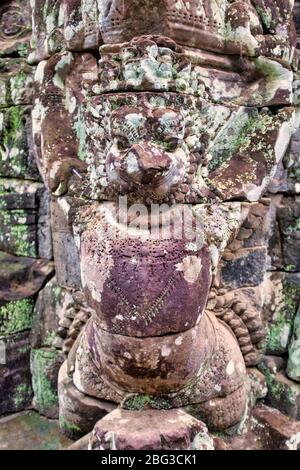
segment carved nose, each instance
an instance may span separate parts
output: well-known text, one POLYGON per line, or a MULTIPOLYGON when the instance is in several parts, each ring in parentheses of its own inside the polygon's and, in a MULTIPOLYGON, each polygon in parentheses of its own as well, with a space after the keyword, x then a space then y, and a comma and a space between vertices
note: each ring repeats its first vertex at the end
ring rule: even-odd
POLYGON ((133 145, 124 158, 121 165, 122 172, 126 173, 127 177, 139 184, 147 185, 148 184, 152 184, 159 181, 170 168, 171 160, 168 155, 155 147, 146 143, 138 144, 133 145))

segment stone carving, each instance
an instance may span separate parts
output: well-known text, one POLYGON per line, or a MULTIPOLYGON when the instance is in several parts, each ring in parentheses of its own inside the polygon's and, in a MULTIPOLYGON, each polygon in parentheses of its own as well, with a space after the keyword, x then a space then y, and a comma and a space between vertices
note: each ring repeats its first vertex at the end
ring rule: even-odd
MULTIPOLYGON (((292 136, 299 125, 299 116, 293 105, 293 69, 296 65, 294 29, 290 2, 205 2, 115 2, 97 1, 102 40, 78 19, 78 35, 73 21, 81 7, 83 18, 89 11, 82 1, 56 7, 61 13, 53 31, 44 33, 45 23, 35 4, 36 38, 44 38, 36 51, 37 70, 33 130, 36 156, 43 179, 53 195, 54 245, 57 255, 66 247, 80 266, 80 280, 71 260, 59 269, 60 283, 69 288, 81 288, 88 308, 66 315, 60 324, 69 330, 65 351, 74 342, 68 356, 68 369, 62 368, 60 385, 64 393, 88 395, 100 403, 106 400, 121 405, 120 417, 135 410, 143 416, 143 408, 169 410, 180 408, 206 422, 210 429, 223 430, 238 423, 242 418, 247 403, 246 367, 258 364, 266 345, 266 331, 260 315, 264 304, 262 285, 265 273, 246 271, 240 279, 231 278, 231 269, 248 259, 264 261, 269 237, 262 225, 270 205, 257 204, 266 190, 286 152, 292 136), (67 39, 67 51, 55 47, 50 34, 67 39), (156 203, 167 205, 163 213, 150 216, 146 210, 156 203), (125 222, 120 216, 120 195, 129 206, 125 222), (179 213, 193 221, 187 235, 179 213), (163 216, 169 221, 170 235, 162 235, 163 216), (100 62, 91 51, 95 45, 100 46, 100 62), (134 205, 142 204, 146 212, 136 215, 134 205), (141 11, 147 20, 141 23, 136 11, 141 11), (153 239, 149 226, 158 236, 153 239)), ((91 444, 94 449, 102 446, 102 435, 112 430, 109 420, 98 423, 91 444)), ((75 414, 64 398, 61 402, 61 422, 75 414)))
POLYGON ((299 322, 300 281, 299 266, 299 73, 297 69, 299 42, 299 2, 258 0, 246 1, 107 1, 97 0, 3 0, 0 11, 0 416, 32 408, 48 418, 59 418, 62 431, 74 439, 86 436, 72 448, 111 449, 182 449, 270 448, 297 449, 300 413, 299 322), (48 193, 40 179, 39 170, 51 196, 51 216, 48 193), (292 21, 293 2, 298 41, 292 21))
POLYGON ((36 297, 47 281, 53 276, 54 270, 52 255, 49 209, 49 197, 41 181, 33 153, 32 142, 31 116, 33 93, 33 80, 35 69, 27 63, 31 30, 31 14, 29 2, 25 0, 1 1, 0 10, 0 196, 0 335, 1 350, 4 354, 0 362, 0 413, 5 415, 21 411, 31 406, 33 395, 30 367, 31 348, 29 335, 34 319, 34 309, 36 297))
POLYGON ((28 2, 24 0, 13 1, 9 0, 4 0, 1 5, 0 10, 0 40, 1 56, 7 57, 13 54, 19 55, 22 57, 26 57, 28 53, 28 40, 30 39, 31 25, 30 11, 28 7, 28 2))

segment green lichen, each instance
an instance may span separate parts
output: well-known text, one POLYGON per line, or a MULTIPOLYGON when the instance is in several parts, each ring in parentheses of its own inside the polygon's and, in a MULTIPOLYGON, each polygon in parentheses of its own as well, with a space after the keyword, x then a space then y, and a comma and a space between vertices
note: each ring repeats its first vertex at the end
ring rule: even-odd
POLYGON ((53 342, 56 337, 56 335, 55 331, 50 332, 48 331, 45 338, 45 344, 49 346, 52 346, 53 342))
POLYGON ((263 23, 268 30, 270 30, 272 22, 272 13, 270 9, 268 8, 263 8, 256 4, 256 10, 259 15, 260 16, 263 23))
POLYGON ((77 436, 84 435, 84 433, 79 426, 74 423, 67 421, 61 414, 59 420, 61 429, 65 431, 69 435, 73 436, 77 436))
POLYGON ((54 388, 48 377, 47 372, 48 367, 57 359, 58 352, 54 350, 38 349, 33 349, 31 352, 31 361, 32 383, 36 405, 41 413, 47 413, 48 410, 54 407, 58 406, 58 399, 57 388, 54 388))
POLYGON ((78 108, 77 117, 75 121, 74 126, 74 127, 79 144, 78 153, 78 155, 81 160, 85 160, 86 158, 86 129, 85 120, 83 115, 83 111, 81 107, 78 108))
POLYGON ((17 410, 19 410, 29 405, 28 404, 28 403, 31 398, 32 394, 32 390, 29 384, 21 384, 16 387, 16 388, 14 392, 14 398, 13 396, 14 404, 17 410))
POLYGON ((298 286, 290 284, 286 281, 283 284, 283 300, 281 309, 274 315, 273 320, 267 327, 267 333, 268 345, 267 347, 268 353, 275 354, 281 354, 287 352, 292 330, 293 321, 297 310, 299 299, 299 290, 298 286))
POLYGON ((5 117, 6 124, 2 132, 2 144, 4 147, 11 148, 16 146, 20 137, 20 132, 24 126, 23 123, 24 115, 24 111, 23 107, 19 106, 12 106, 6 110, 5 117))
POLYGON ((29 52, 28 45, 27 43, 19 43, 17 47, 18 53, 20 57, 28 58, 27 57, 29 52))
POLYGON ((54 297, 56 302, 59 302, 60 300, 61 295, 62 291, 62 288, 59 286, 55 286, 57 287, 54 287, 53 291, 54 297))
POLYGON ((258 118, 257 113, 253 111, 253 114, 248 116, 245 123, 241 125, 242 118, 236 121, 229 125, 225 133, 218 139, 214 143, 214 147, 212 151, 212 158, 208 165, 209 171, 213 171, 220 167, 224 163, 228 161, 237 150, 242 149, 246 149, 251 143, 250 132, 253 128, 258 118), (228 139, 229 134, 230 138, 228 139))
POLYGON ((285 231, 285 232, 288 236, 291 235, 296 234, 294 233, 300 230, 300 218, 295 218, 292 224, 288 226, 288 227, 285 231))
POLYGON ((16 226, 11 227, 11 234, 14 240, 14 253, 18 256, 36 257, 36 252, 36 248, 35 243, 29 240, 28 225, 14 225, 16 226))
POLYGON ((0 307, 0 337, 5 337, 12 334, 26 330, 31 328, 32 324, 33 308, 33 299, 20 299, 22 300, 12 301, 0 307))
POLYGON ((142 410, 147 408, 156 409, 170 409, 171 405, 167 399, 163 397, 144 394, 135 394, 127 396, 122 404, 122 407, 129 410, 136 411, 142 410))
POLYGON ((266 378, 268 388, 267 403, 273 406, 295 418, 296 418, 298 404, 298 399, 300 391, 300 386, 294 382, 283 379, 279 374, 274 374, 264 365, 260 363, 259 368, 266 378))

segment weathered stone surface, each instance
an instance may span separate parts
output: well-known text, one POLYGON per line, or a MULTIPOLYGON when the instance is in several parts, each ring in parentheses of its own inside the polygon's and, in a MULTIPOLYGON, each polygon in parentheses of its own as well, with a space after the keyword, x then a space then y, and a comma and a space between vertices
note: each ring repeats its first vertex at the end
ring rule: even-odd
POLYGON ((80 289, 81 285, 81 279, 79 261, 78 249, 77 249, 72 231, 64 212, 58 201, 53 200, 51 206, 52 227, 53 247, 56 270, 56 277, 57 281, 60 286, 73 287, 80 289))
POLYGON ((299 257, 299 237, 300 203, 300 199, 297 195, 293 196, 287 196, 277 195, 272 198, 277 213, 276 216, 276 231, 273 235, 270 244, 270 254, 272 258, 272 264, 275 268, 290 272, 297 272, 300 270, 299 257))
POLYGON ((14 56, 27 57, 28 53, 28 43, 30 38, 31 26, 31 16, 30 5, 27 0, 17 0, 13 1, 9 0, 5 0, 1 2, 0 13, 0 57, 14 56))
POLYGON ((249 381, 249 402, 252 407, 256 405, 257 401, 261 400, 265 398, 268 392, 267 383, 266 379, 263 373, 256 368, 247 368, 247 374, 249 381))
POLYGON ((105 417, 97 423, 92 433, 89 444, 90 450, 181 450, 214 450, 213 440, 208 434, 206 426, 202 422, 197 420, 181 410, 177 409, 166 411, 151 410, 139 411, 130 411, 117 409, 105 417))
POLYGON ((0 415, 5 414, 12 413, 26 409, 30 406, 32 398, 32 393, 30 369, 30 346, 28 332, 7 336, 1 340, 1 345, 3 345, 2 354, 4 350, 4 357, 5 361, 1 361, 0 366, 0 415))
POLYGON ((76 51, 90 50, 92 49, 97 50, 102 41, 98 24, 98 15, 97 0, 64 0, 60 1, 54 0, 48 0, 46 4, 43 0, 35 0, 32 2, 33 14, 33 32, 31 41, 32 51, 29 57, 30 63, 36 63, 65 48, 76 51))
POLYGON ((29 105, 32 103, 33 93, 33 85, 34 69, 28 65, 24 59, 16 58, 11 58, 1 59, 0 57, 0 106, 3 107, 23 105, 29 105))
MULTIPOLYGON (((57 283, 69 292, 53 345, 67 353, 69 379, 64 386, 69 395, 82 394, 120 404, 121 408, 101 420, 91 438, 91 447, 102 447, 107 431, 105 446, 139 448, 148 444, 141 433, 136 441, 135 417, 159 412, 147 408, 170 409, 183 407, 214 430, 238 429, 245 416, 247 397, 252 405, 266 394, 265 379, 269 387, 268 400, 278 400, 287 413, 297 417, 298 405, 294 384, 283 375, 285 364, 280 371, 266 369, 266 379, 256 370, 251 370, 252 384, 247 388, 245 364, 252 367, 259 362, 266 346, 262 313, 269 333, 268 353, 287 354, 298 297, 297 231, 293 226, 298 216, 297 201, 292 197, 288 159, 283 160, 288 148, 292 160, 297 153, 296 132, 299 127, 300 116, 296 108, 298 97, 297 57, 293 57, 296 40, 292 20, 292 5, 288 0, 240 2, 199 0, 190 2, 131 0, 125 2, 36 0, 32 3, 34 23, 32 63, 39 62, 35 76, 36 90, 33 112, 33 141, 38 165, 45 183, 52 194, 52 220, 57 283), (190 231, 200 219, 199 240, 175 237, 149 239, 150 218, 147 210, 153 202, 187 208, 194 217, 190 231), (123 436, 122 422, 116 419, 111 430, 101 429, 103 422, 111 426, 110 416, 122 417, 126 413, 131 417, 123 444, 115 444, 114 428, 123 436), (117 218, 119 196, 124 196, 133 208, 125 224, 117 218), (292 273, 266 274, 269 269, 281 269, 292 273), (261 200, 268 186, 275 196, 261 200), (99 58, 94 52, 103 40, 99 58), (273 381, 280 384, 280 398, 273 381)), ((84 401, 74 397, 75 411, 68 401, 62 401, 68 432, 82 431, 74 416, 84 401)), ((156 440, 158 432, 146 430, 150 448, 165 445, 156 440)), ((161 213, 153 224, 161 229, 164 225, 161 213)), ((45 342, 45 331, 39 331, 36 342, 45 342)), ((171 228, 181 229, 184 224, 171 220, 171 228)), ((84 409, 89 421, 81 426, 89 427, 93 418, 84 409)), ((85 404, 94 413, 95 405, 85 404)))
POLYGON ((299 257, 300 247, 300 197, 294 197, 296 198, 288 197, 284 197, 281 202, 280 206, 278 208, 278 213, 279 225, 282 236, 282 241, 283 269, 287 271, 300 271, 300 261, 299 257))
POLYGON ((107 9, 107 2, 103 0, 99 2, 100 12, 100 26, 103 39, 107 43, 115 43, 128 41, 134 37, 146 34, 165 34, 178 42, 201 49, 215 51, 219 53, 240 54, 253 56, 264 55, 282 56, 283 51, 296 42, 292 25, 292 4, 284 0, 272 8, 266 2, 256 1, 251 4, 243 2, 236 4, 226 0, 219 4, 212 3, 207 0, 193 1, 187 4, 170 0, 150 2, 146 0, 140 1, 130 0, 126 5, 120 0, 115 0, 107 9), (143 21, 138 20, 143 17, 143 21), (276 38, 272 35, 277 34, 276 38))
POLYGON ((299 128, 293 136, 290 147, 289 151, 286 156, 284 160, 287 175, 288 185, 288 189, 290 192, 298 194, 300 191, 300 164, 299 160, 300 144, 300 130, 299 128))
MULTIPOLYGON (((274 173, 288 146, 290 139, 298 125, 298 117, 291 107, 282 108, 277 112, 272 114, 254 107, 248 108, 238 105, 230 107, 168 90, 168 83, 163 92, 157 92, 155 80, 143 87, 148 93, 119 93, 113 79, 109 81, 109 93, 102 94, 97 84, 97 65, 92 55, 84 54, 80 62, 78 54, 65 53, 54 56, 45 63, 40 64, 36 75, 39 95, 35 102, 34 115, 34 132, 39 163, 46 185, 55 191, 64 192, 73 167, 84 181, 73 186, 73 191, 95 199, 113 200, 116 196, 116 192, 129 195, 133 199, 152 201, 202 202, 204 197, 211 201, 219 198, 223 200, 242 199, 257 201, 266 188, 270 175, 274 173), (59 120, 63 125, 65 132, 61 135, 53 134, 59 120), (129 175, 131 153, 138 169, 129 175), (87 99, 83 93, 84 88, 92 89, 95 95, 87 99), (155 162, 155 168, 150 169, 145 154, 155 162), (82 63, 87 63, 90 73, 86 73, 82 63), (158 131, 161 119, 167 123, 158 131), (43 141, 38 137, 41 131, 44 136, 43 141), (57 161, 58 153, 64 156, 57 161), (82 159, 87 163, 86 169, 82 163, 82 159), (141 116, 135 121, 134 115, 141 116), (149 122, 144 130, 144 122, 149 122), (136 192, 136 184, 141 185, 136 192), (216 113, 221 121, 215 119, 216 113), (79 83, 74 77, 80 77, 79 83), (87 177, 83 176, 87 169, 87 177), (70 95, 73 99, 70 105, 70 95)), ((149 40, 155 44, 160 41, 158 37, 145 39, 140 48, 147 50, 149 40)))
POLYGON ((203 50, 198 52, 194 51, 193 59, 191 62, 191 51, 186 50, 167 37, 142 37, 136 38, 129 43, 114 45, 108 44, 100 48, 101 57, 99 75, 99 80, 93 89, 96 94, 114 90, 114 92, 131 91, 144 91, 150 89, 155 85, 156 91, 169 91, 198 96, 210 101, 221 104, 256 106, 254 105, 282 105, 291 103, 292 97, 291 71, 278 63, 262 57, 254 60, 244 58, 244 66, 241 66, 240 60, 237 56, 225 57, 218 57, 219 65, 223 64, 224 69, 220 70, 216 67, 208 74, 205 66, 210 62, 215 66, 213 56, 203 50), (119 61, 115 61, 116 53, 119 57, 119 61))
POLYGON ((24 298, 19 300, 4 302, 0 299, 0 338, 7 337, 12 334, 31 329, 33 314, 33 307, 34 305, 33 298, 24 298))
POLYGON ((33 258, 17 257, 0 251, 0 294, 1 302, 5 303, 5 301, 15 301, 27 298, 33 298, 45 283, 53 276, 54 270, 53 263, 45 260, 37 260, 33 258))
POLYGON ((33 405, 41 414, 53 419, 58 417, 58 375, 59 369, 64 359, 63 355, 58 350, 47 348, 40 349, 31 349, 31 363, 32 385, 34 394, 33 405))
POLYGON ((13 256, 6 253, 0 252, 0 338, 30 329, 32 325, 34 304, 35 296, 38 291, 51 275, 53 271, 53 264, 43 260, 37 260, 29 258, 22 258, 13 256))
POLYGON ((265 273, 267 266, 267 252, 265 247, 257 247, 256 248, 242 249, 236 252, 234 258, 229 261, 224 261, 221 274, 222 284, 225 287, 229 289, 236 289, 249 286, 257 286, 263 282, 265 273))
POLYGON ((8 108, 0 110, 0 137, 1 141, 0 150, 0 176, 27 179, 39 180, 40 178, 32 150, 31 141, 31 108, 23 106, 13 106, 8 108))
POLYGON ((51 259, 51 250, 48 245, 51 239, 50 230, 49 217, 45 217, 45 211, 47 206, 42 207, 40 203, 43 199, 43 195, 45 191, 41 183, 39 183, 6 178, 8 179, 0 179, 0 190, 1 194, 0 209, 0 249, 7 252, 18 256, 37 257, 44 255, 51 259))
POLYGON ((34 317, 30 336, 31 338, 31 344, 34 349, 37 349, 45 347, 51 347, 57 337, 57 333, 59 326, 59 321, 63 318, 64 310, 64 302, 65 294, 64 289, 58 286, 55 276, 46 285, 39 293, 34 309, 34 317))
POLYGON ((45 190, 39 194, 39 209, 37 230, 38 250, 39 257, 49 260, 53 260, 52 234, 51 220, 50 215, 50 196, 49 192, 45 190))
MULTIPOLYGON (((255 366, 260 362, 262 355, 265 351, 266 343, 266 331, 261 316, 262 307, 264 302, 264 298, 262 286, 254 287, 242 288, 235 290, 219 289, 215 287, 211 290, 207 310, 213 312, 217 317, 228 325, 236 337, 244 357, 246 366, 255 366)), ((216 286, 218 282, 216 279, 216 286)))
POLYGON ((93 49, 97 50, 102 41, 101 35, 99 30, 98 17, 98 4, 97 0, 92 0, 87 2, 83 0, 75 0, 67 1, 63 0, 64 22, 64 37, 68 49, 72 51, 87 50, 93 49))
POLYGON ((65 362, 60 370, 58 381, 59 411, 60 426, 64 433, 73 439, 78 439, 92 431, 97 421, 104 417, 108 413, 112 412, 116 406, 115 404, 95 399, 88 396, 80 392, 74 385, 71 377, 68 376, 67 371, 67 365, 65 362))
POLYGON ((293 380, 300 382, 300 307, 294 319, 291 339, 290 340, 288 352, 289 355, 287 367, 287 375, 293 380))
POLYGON ((262 316, 268 332, 268 341, 267 350, 268 354, 281 354, 287 352, 290 338, 292 333, 293 322, 300 300, 300 274, 280 273, 269 273, 263 285, 265 300, 262 316))
POLYGON ((293 421, 280 413, 279 411, 265 406, 261 406, 254 409, 252 413, 253 423, 253 427, 255 431, 259 436, 267 450, 300 450, 300 423, 293 421))
POLYGON ((147 403, 154 408, 162 409, 193 405, 193 412, 208 416, 210 428, 223 429, 238 422, 245 409, 246 401, 245 378, 245 368, 242 356, 235 339, 230 330, 218 323, 214 317, 205 315, 201 323, 193 329, 180 334, 149 338, 136 338, 110 334, 99 329, 91 318, 86 326, 69 356, 69 370, 73 377, 74 384, 82 392, 101 399, 109 399, 131 410, 142 409, 147 403), (212 339, 211 328, 215 328, 216 338, 215 347, 208 338, 212 339), (206 357, 205 366, 199 361, 202 354, 206 357), (206 348, 216 349, 212 355, 206 348), (98 344, 98 349, 91 348, 91 344, 98 344), (208 408, 212 413, 207 413, 208 408))
POLYGON ((287 378, 284 370, 280 371, 279 372, 275 362, 268 360, 259 366, 259 368, 264 374, 267 380, 268 394, 265 400, 266 404, 279 410, 294 419, 299 420, 300 418, 300 385, 293 381, 287 378))
POLYGON ((89 433, 87 434, 68 447, 68 450, 88 450, 88 447, 91 436, 91 433, 89 433))
POLYGON ((25 412, 12 415, 0 419, 0 450, 18 450, 22 451, 27 450, 62 450, 68 448, 73 442, 63 435, 60 430, 57 421, 49 420, 35 412, 31 411, 25 411, 25 412))

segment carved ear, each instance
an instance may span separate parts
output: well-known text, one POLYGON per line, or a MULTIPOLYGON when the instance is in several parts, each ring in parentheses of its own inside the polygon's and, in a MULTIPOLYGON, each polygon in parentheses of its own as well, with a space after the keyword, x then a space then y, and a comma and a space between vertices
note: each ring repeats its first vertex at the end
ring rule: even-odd
POLYGON ((209 248, 211 255, 213 270, 217 267, 220 259, 225 249, 235 236, 248 215, 251 204, 247 203, 233 202, 231 203, 227 203, 211 205, 197 205, 193 208, 196 217, 199 219, 204 231, 204 239, 209 248))

